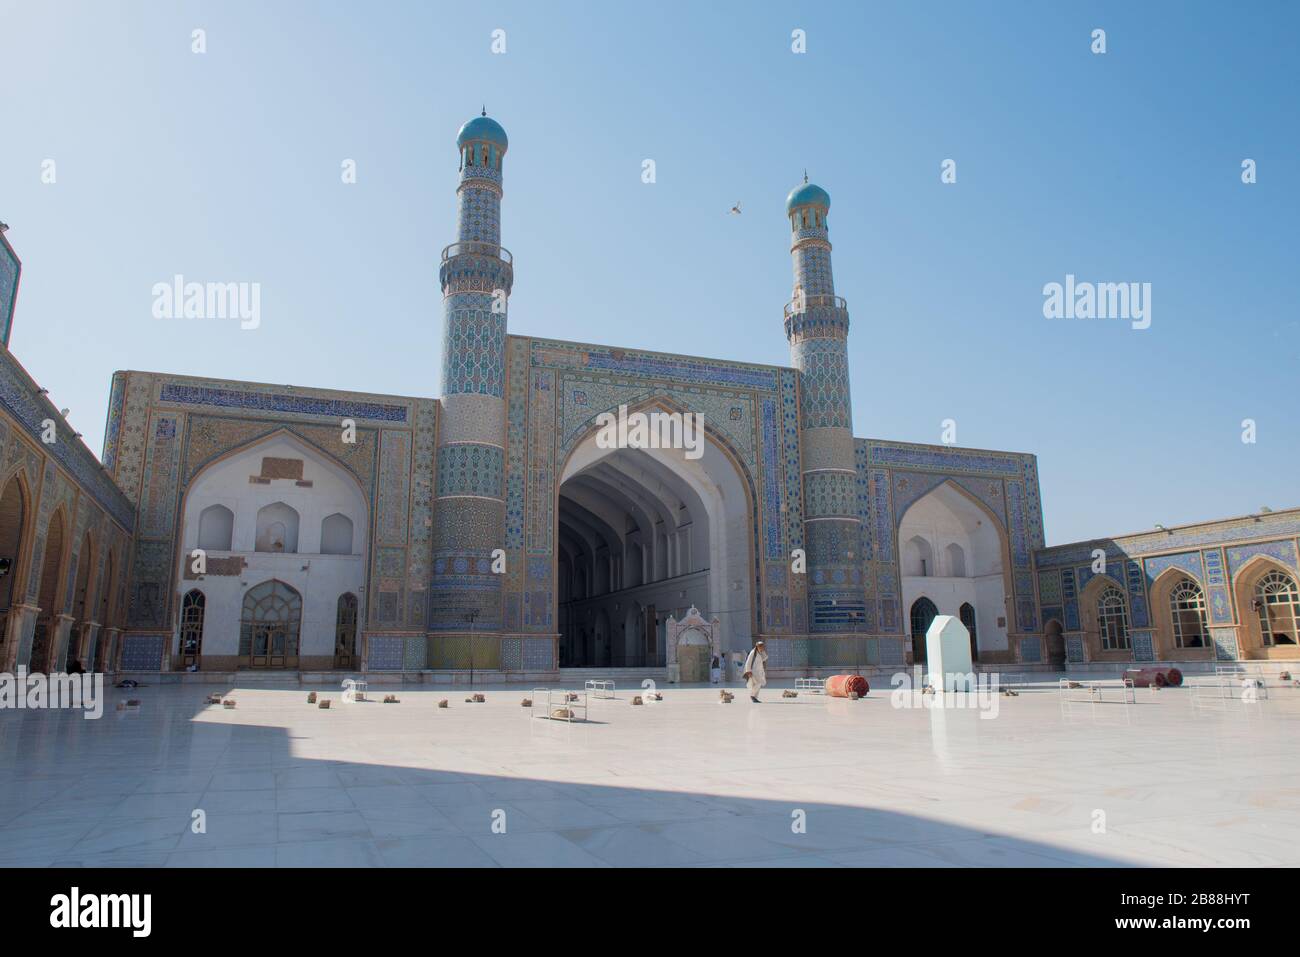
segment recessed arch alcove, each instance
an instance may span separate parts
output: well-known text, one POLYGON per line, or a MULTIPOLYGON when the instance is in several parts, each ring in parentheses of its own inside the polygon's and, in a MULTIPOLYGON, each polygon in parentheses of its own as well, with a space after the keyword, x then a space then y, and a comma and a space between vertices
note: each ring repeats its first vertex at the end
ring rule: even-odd
MULTIPOLYGON (((561 667, 663 666, 666 662, 665 631, 668 616, 681 617, 692 606, 720 619, 723 650, 744 651, 752 645, 753 571, 752 501, 743 467, 722 440, 705 430, 698 458, 688 458, 684 449, 602 448, 594 425, 569 453, 559 476, 556 499, 558 624, 561 667)), ((631 411, 678 413, 682 410, 666 402, 655 402, 631 411)))

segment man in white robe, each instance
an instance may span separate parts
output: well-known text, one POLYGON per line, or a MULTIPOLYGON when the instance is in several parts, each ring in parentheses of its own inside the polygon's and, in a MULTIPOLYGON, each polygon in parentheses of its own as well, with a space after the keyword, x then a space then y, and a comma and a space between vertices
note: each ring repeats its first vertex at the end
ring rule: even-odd
POLYGON ((767 659, 767 654, 764 644, 760 639, 749 654, 743 667, 743 676, 746 681, 751 700, 755 703, 759 703, 758 693, 761 688, 765 686, 766 682, 765 664, 767 659))

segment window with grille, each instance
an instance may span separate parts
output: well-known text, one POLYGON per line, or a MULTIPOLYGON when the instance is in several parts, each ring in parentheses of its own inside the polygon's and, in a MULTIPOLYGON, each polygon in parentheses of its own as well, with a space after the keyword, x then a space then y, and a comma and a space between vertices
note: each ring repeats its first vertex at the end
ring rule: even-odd
POLYGON ((1097 607, 1098 624, 1101 637, 1101 645, 1104 650, 1120 650, 1129 648, 1127 609, 1124 595, 1116 588, 1112 586, 1106 588, 1098 598, 1097 607))
POLYGON ((1208 632, 1204 594, 1199 585, 1190 579, 1183 579, 1172 590, 1170 600, 1175 646, 1179 648, 1202 648, 1208 646, 1208 632))
POLYGON ((1267 646, 1297 644, 1300 633, 1300 590, 1292 577, 1279 571, 1271 571, 1261 579, 1256 588, 1254 604, 1259 618, 1263 643, 1267 646))

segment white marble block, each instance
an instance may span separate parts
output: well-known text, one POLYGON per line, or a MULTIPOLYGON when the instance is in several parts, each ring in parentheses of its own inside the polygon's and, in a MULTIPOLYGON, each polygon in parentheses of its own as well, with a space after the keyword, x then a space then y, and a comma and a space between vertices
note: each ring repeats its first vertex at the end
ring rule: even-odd
POLYGON ((971 676, 973 672, 969 632, 959 619, 950 615, 937 615, 926 632, 926 664, 929 674, 928 682, 938 691, 974 690, 971 676))

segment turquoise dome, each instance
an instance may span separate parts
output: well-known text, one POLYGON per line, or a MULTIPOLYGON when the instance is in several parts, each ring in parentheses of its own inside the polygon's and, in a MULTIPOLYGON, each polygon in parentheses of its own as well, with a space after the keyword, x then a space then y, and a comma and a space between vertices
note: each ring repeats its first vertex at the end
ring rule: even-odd
POLYGON ((797 207, 810 205, 821 206, 828 209, 830 205, 830 198, 828 193, 820 187, 805 181, 790 192, 787 198, 787 213, 791 212, 797 207))
POLYGON ((468 141, 487 141, 498 146, 503 150, 508 149, 508 139, 506 133, 500 124, 491 118, 484 115, 473 118, 464 124, 460 129, 457 136, 457 147, 463 147, 468 141))

